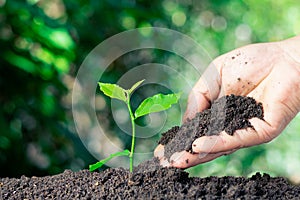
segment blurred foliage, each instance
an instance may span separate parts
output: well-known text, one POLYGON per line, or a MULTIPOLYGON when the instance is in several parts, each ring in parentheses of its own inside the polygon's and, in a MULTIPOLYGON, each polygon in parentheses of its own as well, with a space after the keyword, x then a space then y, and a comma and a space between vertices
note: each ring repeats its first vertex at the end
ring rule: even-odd
MULTIPOLYGON (((292 0, 278 1, 230 0, 203 1, 185 0, 154 0, 150 1, 134 0, 64 0, 0 0, 0 101, 0 176, 42 175, 59 173, 68 167, 74 171, 85 167, 96 160, 86 150, 77 135, 74 127, 71 110, 71 90, 77 70, 87 55, 94 47, 107 38, 123 31, 146 26, 164 27, 179 31, 190 36, 201 44, 212 58, 235 48, 251 43, 281 40, 300 33, 300 3, 292 0)), ((298 116, 280 137, 269 144, 238 151, 232 155, 216 159, 215 161, 198 166, 189 170, 194 175, 200 176, 219 175, 248 175, 256 171, 265 171, 274 175, 286 176, 294 180, 299 179, 300 175, 295 166, 299 166, 300 141, 295 133, 300 130, 298 116)), ((184 66, 185 61, 167 52, 151 50, 138 50, 121 57, 113 63, 100 80, 114 83, 126 72, 138 65, 154 62, 172 65, 184 66)), ((122 132, 113 121, 108 100, 98 94, 97 100, 103 102, 98 105, 101 111, 99 118, 115 136, 122 132)), ((153 86, 137 92, 135 106, 145 96, 151 96, 146 92, 168 91, 167 88, 153 86)), ((173 110, 167 126, 171 126, 180 121, 178 114, 173 110)), ((151 151, 154 147, 146 143, 140 148, 144 151, 151 151)), ((125 136, 119 140, 124 142, 124 146, 128 145, 129 137, 125 136)), ((179 83, 170 77, 169 82, 181 88, 179 83)), ((199 77, 190 77, 195 81, 199 77)))

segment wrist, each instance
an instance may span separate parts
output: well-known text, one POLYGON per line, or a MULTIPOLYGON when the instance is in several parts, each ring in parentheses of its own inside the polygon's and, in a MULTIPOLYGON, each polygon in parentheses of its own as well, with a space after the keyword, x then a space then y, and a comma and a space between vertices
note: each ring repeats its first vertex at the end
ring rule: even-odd
POLYGON ((294 37, 278 42, 279 46, 282 48, 285 53, 300 65, 300 35, 294 37))

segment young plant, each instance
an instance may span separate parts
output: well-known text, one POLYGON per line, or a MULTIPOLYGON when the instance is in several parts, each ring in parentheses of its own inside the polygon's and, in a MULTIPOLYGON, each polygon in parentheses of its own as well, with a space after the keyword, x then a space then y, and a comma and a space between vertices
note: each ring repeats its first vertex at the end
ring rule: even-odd
POLYGON ((135 120, 140 117, 148 114, 161 111, 166 110, 172 106, 170 105, 177 103, 180 97, 181 93, 173 94, 166 94, 168 95, 161 94, 157 94, 144 100, 133 113, 130 103, 130 98, 135 89, 142 84, 144 80, 141 80, 133 85, 130 89, 126 90, 115 84, 103 83, 99 82, 100 90, 106 95, 111 98, 118 99, 126 103, 129 113, 131 122, 132 130, 132 135, 131 150, 126 150, 113 154, 106 158, 96 163, 89 166, 90 171, 93 171, 99 168, 107 162, 113 158, 119 156, 129 156, 130 162, 130 172, 134 171, 133 170, 133 160, 135 145, 135 120))

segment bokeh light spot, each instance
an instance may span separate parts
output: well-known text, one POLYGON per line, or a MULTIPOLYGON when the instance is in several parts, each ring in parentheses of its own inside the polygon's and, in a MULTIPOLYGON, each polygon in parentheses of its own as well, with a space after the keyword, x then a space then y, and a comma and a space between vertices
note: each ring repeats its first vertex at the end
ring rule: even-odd
POLYGON ((226 29, 227 27, 227 23, 225 18, 221 16, 218 16, 214 18, 213 19, 211 23, 211 26, 214 30, 220 32, 218 31, 222 31, 226 29))
POLYGON ((172 20, 173 24, 174 24, 179 27, 184 25, 186 21, 186 17, 185 13, 181 11, 179 11, 175 12, 172 16, 172 20))
POLYGON ((251 40, 250 39, 252 31, 250 27, 246 24, 240 24, 235 30, 235 34, 238 40, 245 41, 251 40))
POLYGON ((131 29, 135 28, 136 24, 136 22, 134 18, 130 16, 126 16, 122 18, 122 22, 121 22, 123 27, 126 29, 131 29))

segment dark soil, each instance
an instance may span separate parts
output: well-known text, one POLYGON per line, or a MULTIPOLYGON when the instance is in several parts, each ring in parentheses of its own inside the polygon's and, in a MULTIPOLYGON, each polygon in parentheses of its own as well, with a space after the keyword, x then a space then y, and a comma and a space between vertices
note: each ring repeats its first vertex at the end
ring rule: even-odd
POLYGON ((92 173, 87 170, 76 172, 68 170, 61 174, 52 176, 27 178, 23 175, 20 179, 10 178, 0 178, 1 186, 0 199, 39 199, 297 199, 300 194, 300 186, 292 186, 285 178, 272 178, 266 174, 262 175, 258 173, 250 178, 238 177, 223 177, 189 178, 187 173, 179 169, 171 168, 160 168, 155 171, 149 171, 142 173, 135 173, 131 178, 133 182, 128 182, 130 174, 128 170, 122 168, 108 169, 100 173, 96 172, 92 173))
POLYGON ((230 95, 219 98, 213 102, 210 108, 196 114, 195 118, 189 120, 180 127, 177 126, 164 133, 159 143, 165 145, 164 150, 165 150, 164 155, 168 160, 173 153, 178 152, 185 150, 192 153, 192 144, 194 140, 202 136, 207 135, 218 135, 222 131, 224 131, 230 135, 233 135, 236 130, 241 129, 249 128, 253 128, 249 120, 254 117, 258 118, 263 119, 263 108, 261 103, 257 103, 253 98, 249 97, 230 95))
MULTIPOLYGON (((61 174, 43 177, 34 177, 30 178, 23 176, 19 179, 13 178, 0 178, 0 200, 3 199, 297 199, 300 195, 300 186, 291 185, 285 178, 272 178, 266 174, 262 175, 258 173, 250 178, 238 177, 208 177, 204 178, 194 177, 189 177, 187 173, 180 169, 172 168, 162 168, 157 157, 143 163, 134 169, 134 173, 129 173, 129 171, 122 168, 108 169, 100 173, 96 172, 92 173, 87 170, 76 172, 68 170, 61 174)), ((240 97, 231 95, 221 98, 213 103, 211 108, 198 114, 195 119, 190 120, 181 127, 175 127, 165 133, 160 143, 165 145, 170 152, 185 150, 191 151, 191 144, 194 139, 201 136, 217 134, 223 130, 232 135, 235 130, 250 127, 252 127, 248 120, 253 117, 258 117, 263 120, 263 110, 261 104, 256 103, 254 99, 245 97, 240 97), (177 141, 186 141, 187 138, 189 142, 181 143, 177 141)))

